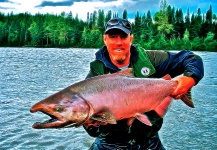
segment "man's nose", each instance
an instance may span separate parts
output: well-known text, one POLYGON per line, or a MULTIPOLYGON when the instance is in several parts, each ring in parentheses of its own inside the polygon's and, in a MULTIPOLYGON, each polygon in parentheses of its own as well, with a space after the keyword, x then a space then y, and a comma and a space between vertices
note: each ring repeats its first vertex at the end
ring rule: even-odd
POLYGON ((116 44, 118 45, 122 45, 122 40, 120 36, 118 36, 116 40, 116 44))

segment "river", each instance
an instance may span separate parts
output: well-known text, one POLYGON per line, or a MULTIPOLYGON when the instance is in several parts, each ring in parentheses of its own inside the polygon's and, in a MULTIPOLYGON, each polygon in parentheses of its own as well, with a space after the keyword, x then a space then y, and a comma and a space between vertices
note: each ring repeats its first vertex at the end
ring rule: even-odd
MULTIPOLYGON (((76 128, 55 129, 37 130, 31 127, 34 122, 48 119, 49 118, 41 113, 30 114, 29 109, 33 104, 66 87, 76 82, 83 80, 88 72, 89 68, 89 62, 94 59, 94 54, 97 49, 79 49, 71 48, 67 49, 51 48, 0 48, 0 137, 0 149, 6 150, 10 149, 17 150, 23 149, 58 150, 84 150, 88 149, 94 139, 87 134, 82 127, 76 128)), ((194 109, 187 107, 180 101, 173 101, 172 105, 165 116, 164 123, 160 132, 161 139, 166 149, 171 150, 210 150, 217 149, 217 66, 216 68, 217 53, 211 52, 194 52, 203 57, 205 69, 205 75, 199 84, 192 89, 192 94, 195 107, 194 109)))

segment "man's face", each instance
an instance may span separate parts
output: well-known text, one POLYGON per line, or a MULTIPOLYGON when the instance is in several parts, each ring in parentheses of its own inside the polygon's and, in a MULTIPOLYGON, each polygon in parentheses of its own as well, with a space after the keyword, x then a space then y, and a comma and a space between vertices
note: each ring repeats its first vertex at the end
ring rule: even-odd
POLYGON ((113 63, 114 61, 120 65, 123 64, 126 59, 126 58, 130 57, 130 47, 132 43, 133 37, 129 34, 127 34, 120 30, 112 29, 114 30, 109 31, 108 33, 104 35, 104 42, 106 46, 109 53, 110 59, 111 59, 113 63))

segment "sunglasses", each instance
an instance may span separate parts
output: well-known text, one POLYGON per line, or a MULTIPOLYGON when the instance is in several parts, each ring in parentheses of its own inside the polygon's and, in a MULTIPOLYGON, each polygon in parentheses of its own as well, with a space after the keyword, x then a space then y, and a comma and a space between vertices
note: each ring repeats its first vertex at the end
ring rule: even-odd
POLYGON ((105 27, 107 28, 109 26, 114 26, 120 24, 126 28, 130 30, 131 30, 132 26, 131 28, 131 23, 128 21, 124 19, 120 20, 121 19, 112 19, 108 21, 105 27))

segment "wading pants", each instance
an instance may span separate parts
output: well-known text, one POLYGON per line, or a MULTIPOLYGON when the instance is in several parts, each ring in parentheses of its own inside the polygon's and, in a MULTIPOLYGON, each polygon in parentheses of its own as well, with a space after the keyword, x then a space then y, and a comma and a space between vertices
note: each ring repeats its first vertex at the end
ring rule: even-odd
POLYGON ((128 145, 114 144, 106 143, 103 139, 99 138, 96 138, 95 142, 92 145, 89 150, 165 150, 165 149, 162 144, 159 138, 159 136, 157 132, 155 135, 148 140, 146 141, 142 144, 128 145))

